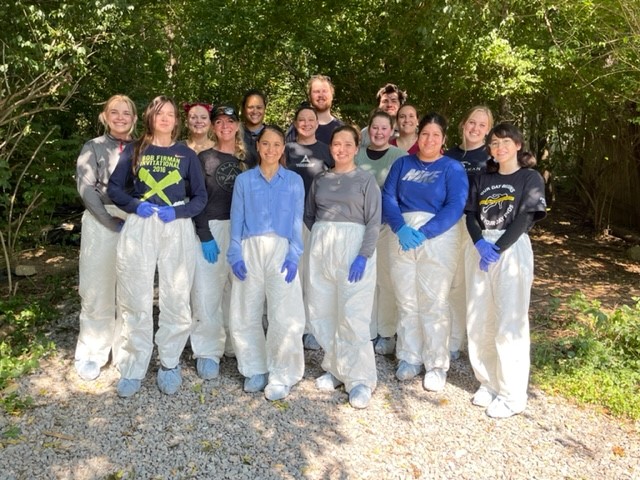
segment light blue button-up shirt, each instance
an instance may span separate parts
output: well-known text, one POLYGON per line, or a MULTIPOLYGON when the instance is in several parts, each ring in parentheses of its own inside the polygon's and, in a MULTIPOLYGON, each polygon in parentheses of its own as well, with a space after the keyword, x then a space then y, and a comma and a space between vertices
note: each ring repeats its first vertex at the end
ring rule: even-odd
POLYGON ((305 192, 302 179, 299 175, 280 166, 276 173, 269 182, 258 167, 240 174, 236 179, 233 191, 231 210, 231 240, 227 255, 230 266, 243 259, 241 241, 246 238, 272 233, 289 240, 289 249, 285 259, 298 263, 303 250, 302 235, 302 224, 305 192))

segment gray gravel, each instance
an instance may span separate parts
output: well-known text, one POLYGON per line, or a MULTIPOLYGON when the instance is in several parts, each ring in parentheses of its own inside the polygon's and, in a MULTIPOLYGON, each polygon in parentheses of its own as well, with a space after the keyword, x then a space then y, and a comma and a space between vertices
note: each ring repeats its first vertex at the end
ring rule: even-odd
POLYGON ((73 368, 73 349, 77 331, 77 315, 71 313, 52 326, 52 336, 58 345, 58 352, 42 362, 40 370, 20 380, 20 394, 33 396, 36 405, 19 417, 3 414, 0 424, 0 479, 370 479, 522 479, 640 479, 639 425, 611 419, 590 409, 580 408, 532 389, 528 409, 522 414, 507 420, 492 420, 469 402, 476 385, 465 356, 452 364, 445 392, 436 395, 423 390, 420 378, 402 384, 393 378, 395 364, 392 358, 377 356, 379 385, 367 410, 355 410, 349 406, 347 394, 341 389, 331 393, 315 391, 313 381, 320 373, 320 352, 306 352, 307 367, 304 378, 285 401, 270 403, 260 394, 244 394, 234 358, 222 360, 220 378, 204 382, 196 376, 194 363, 185 352, 182 361, 184 383, 179 393, 171 397, 161 394, 154 383, 158 364, 154 358, 141 391, 131 399, 119 399, 114 390, 119 374, 108 366, 96 382, 84 382, 77 377, 73 368))

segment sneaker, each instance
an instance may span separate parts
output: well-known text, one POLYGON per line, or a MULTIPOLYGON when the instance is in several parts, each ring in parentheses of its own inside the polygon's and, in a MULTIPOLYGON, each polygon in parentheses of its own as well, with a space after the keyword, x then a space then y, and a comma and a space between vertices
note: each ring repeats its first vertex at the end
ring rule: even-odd
POLYGON ((248 393, 254 393, 259 392, 263 390, 267 384, 267 378, 268 378, 267 374, 258 374, 250 377, 246 377, 244 383, 244 391, 248 393))
POLYGON ((409 380, 413 378, 419 374, 422 370, 422 365, 411 364, 403 360, 401 360, 397 369, 396 373, 396 377, 400 380, 409 380))
POLYGON ((322 375, 316 379, 315 384, 316 388, 320 390, 327 391, 332 391, 336 388, 343 384, 342 382, 329 372, 327 372, 322 375))
POLYGON ((161 367, 158 371, 157 378, 157 384, 161 392, 170 395, 175 394, 181 386, 182 380, 180 366, 176 366, 175 368, 171 369, 166 369, 165 367, 161 367))
POLYGON ((423 382, 423 386, 426 390, 434 392, 439 392, 443 390, 445 386, 446 382, 447 372, 444 370, 439 368, 435 368, 426 372, 423 382))
POLYGON ((376 354, 385 355, 389 355, 393 354, 395 349, 396 343, 395 337, 379 337, 376 342, 374 348, 376 354))
POLYGON ((480 386, 473 396, 471 402, 473 405, 481 407, 486 408, 493 402, 497 395, 491 391, 488 387, 480 386))
POLYGON ((352 388, 352 389, 349 393, 349 403, 353 408, 362 409, 366 408, 370 402, 372 393, 370 388, 363 384, 359 384, 352 388))
POLYGON ((130 379, 122 378, 118 381, 117 388, 117 393, 120 397, 125 398, 131 397, 140 390, 141 386, 141 380, 135 379, 130 379))
POLYGON ((91 381, 96 379, 100 374, 100 366, 95 362, 87 360, 75 360, 75 368, 77 373, 80 378, 86 381, 91 381))
POLYGON ((289 395, 290 391, 290 386, 286 385, 268 384, 264 389, 265 396, 267 400, 274 401, 283 399, 289 395))
POLYGON ((219 362, 213 359, 207 358, 196 358, 196 367, 197 373, 199 377, 205 380, 209 380, 215 378, 219 375, 219 362))
POLYGON ((459 359, 460 357, 460 350, 456 350, 454 351, 450 351, 450 359, 451 361, 455 361, 459 359))
POLYGON ((303 337, 303 343, 304 349, 311 350, 319 350, 322 348, 321 347, 315 338, 314 335, 310 334, 304 334, 303 337))
POLYGON ((497 396, 486 409, 486 413, 489 417, 494 418, 508 418, 512 416, 520 413, 524 411, 526 405, 521 408, 516 408, 511 404, 504 400, 504 398, 497 396))

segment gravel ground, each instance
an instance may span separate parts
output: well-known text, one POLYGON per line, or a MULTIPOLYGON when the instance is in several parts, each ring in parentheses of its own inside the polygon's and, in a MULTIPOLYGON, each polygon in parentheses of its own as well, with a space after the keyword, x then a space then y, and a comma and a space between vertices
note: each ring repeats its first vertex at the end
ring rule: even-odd
POLYGON ((182 361, 184 383, 179 393, 173 396, 162 395, 154 384, 158 363, 154 358, 141 391, 131 399, 119 399, 114 391, 118 376, 114 368, 106 367, 97 382, 80 381, 73 368, 73 348, 77 333, 77 314, 71 313, 52 326, 52 337, 58 345, 58 352, 44 361, 38 371, 21 379, 19 392, 33 396, 36 406, 20 416, 1 416, 0 430, 0 479, 371 479, 605 479, 640 479, 640 426, 614 420, 592 410, 580 408, 532 389, 528 410, 508 420, 493 420, 469 401, 477 386, 466 358, 453 362, 445 392, 436 395, 423 390, 420 377, 404 384, 395 380, 393 358, 377 356, 379 385, 367 410, 350 408, 347 395, 341 388, 333 393, 315 391, 313 380, 320 374, 320 352, 306 352, 306 375, 285 401, 270 403, 260 394, 243 394, 241 377, 237 371, 235 359, 223 359, 220 378, 204 382, 196 376, 194 364, 186 351, 182 361))

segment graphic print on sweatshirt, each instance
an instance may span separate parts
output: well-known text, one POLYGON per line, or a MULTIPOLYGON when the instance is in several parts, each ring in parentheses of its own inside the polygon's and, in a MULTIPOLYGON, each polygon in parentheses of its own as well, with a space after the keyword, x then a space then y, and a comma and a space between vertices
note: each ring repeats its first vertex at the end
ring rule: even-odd
POLYGON ((419 183, 424 184, 432 184, 436 182, 442 173, 443 172, 439 170, 435 171, 424 170, 412 168, 408 171, 405 174, 402 178, 402 181, 407 181, 419 183))
POLYGON ((144 201, 155 195, 168 205, 172 205, 173 203, 165 191, 168 188, 181 182, 183 179, 179 169, 182 156, 177 155, 173 156, 161 155, 151 155, 147 154, 142 156, 138 173, 138 178, 148 189, 140 199, 144 201))

